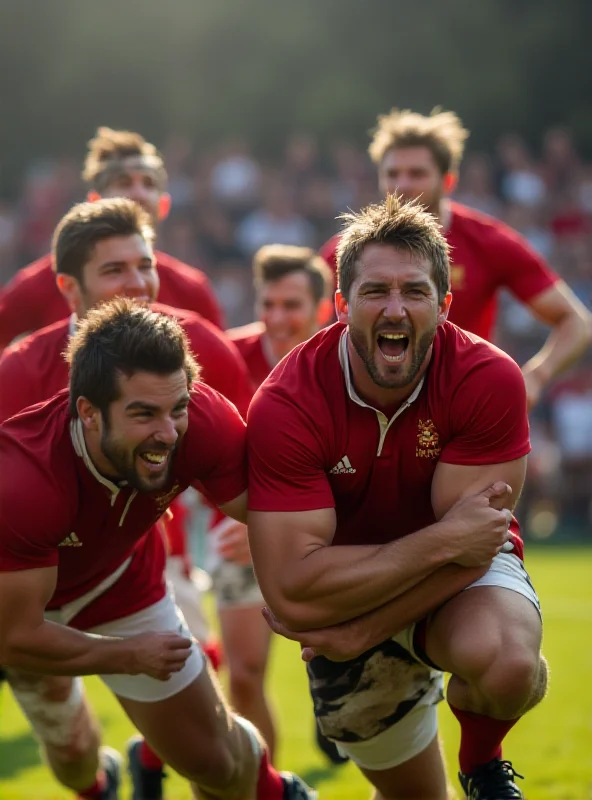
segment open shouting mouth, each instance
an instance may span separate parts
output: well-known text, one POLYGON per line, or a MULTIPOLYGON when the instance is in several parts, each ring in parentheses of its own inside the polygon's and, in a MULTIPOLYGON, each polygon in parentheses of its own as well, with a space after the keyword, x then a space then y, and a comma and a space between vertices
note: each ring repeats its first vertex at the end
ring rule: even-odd
POLYGON ((378 347, 384 359, 389 363, 400 363, 404 361, 410 341, 408 334, 389 332, 384 331, 378 334, 377 339, 378 347))

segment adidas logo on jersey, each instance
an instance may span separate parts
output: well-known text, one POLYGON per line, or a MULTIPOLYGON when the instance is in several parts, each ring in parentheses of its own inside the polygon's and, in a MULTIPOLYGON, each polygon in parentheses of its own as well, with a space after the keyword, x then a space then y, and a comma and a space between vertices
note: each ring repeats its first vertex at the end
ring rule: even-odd
POLYGON ((73 532, 68 536, 61 542, 57 545, 61 547, 63 546, 72 547, 81 547, 83 544, 78 538, 76 534, 73 532))
POLYGON ((356 472, 356 469, 352 467, 348 457, 344 456, 330 471, 329 474, 352 474, 356 472))

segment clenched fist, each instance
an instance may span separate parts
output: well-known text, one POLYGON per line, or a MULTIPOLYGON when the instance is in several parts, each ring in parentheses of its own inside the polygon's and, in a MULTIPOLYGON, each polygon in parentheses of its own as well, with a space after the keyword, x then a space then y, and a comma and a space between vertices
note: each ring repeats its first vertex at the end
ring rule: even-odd
POLYGON ((128 638, 125 643, 129 646, 129 667, 124 671, 128 674, 144 674, 161 681, 167 681, 172 674, 181 670, 190 654, 191 640, 174 632, 153 632, 144 633, 128 638))
POLYGON ((454 505, 442 519, 450 528, 450 543, 453 549, 452 562, 467 567, 476 567, 486 565, 499 553, 504 549, 510 538, 509 526, 512 520, 511 510, 499 506, 511 495, 511 488, 503 482, 499 482, 478 494, 463 498, 454 505))

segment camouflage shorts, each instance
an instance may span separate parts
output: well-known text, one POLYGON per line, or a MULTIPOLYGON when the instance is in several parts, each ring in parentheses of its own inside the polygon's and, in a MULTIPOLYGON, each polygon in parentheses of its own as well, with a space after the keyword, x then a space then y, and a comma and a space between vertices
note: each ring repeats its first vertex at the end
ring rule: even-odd
POLYGON ((386 641, 354 659, 338 663, 322 657, 315 658, 307 667, 311 694, 313 699, 315 716, 324 735, 334 741, 346 743, 364 742, 372 739, 398 723, 411 711, 421 706, 431 706, 443 700, 443 674, 423 664, 397 640, 405 641, 405 635, 386 641))
POLYGON ((210 573, 215 597, 218 608, 223 608, 257 606, 263 606, 264 602, 251 565, 244 566, 225 560, 219 560, 212 568, 210 573))

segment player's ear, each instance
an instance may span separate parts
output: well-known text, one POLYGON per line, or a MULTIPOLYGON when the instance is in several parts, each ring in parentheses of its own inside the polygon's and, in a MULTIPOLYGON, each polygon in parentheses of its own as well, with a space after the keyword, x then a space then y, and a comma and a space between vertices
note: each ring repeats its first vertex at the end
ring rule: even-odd
POLYGON ((87 200, 90 202, 95 202, 101 199, 101 195, 97 192, 94 190, 90 190, 87 194, 87 200))
POLYGON ((443 324, 447 319, 451 303, 452 303, 453 296, 451 292, 448 292, 445 296, 443 300, 439 305, 437 320, 437 324, 443 324))
POLYGON ((451 194, 455 189, 457 185, 458 181, 458 177, 456 173, 449 172, 444 175, 443 184, 445 194, 451 194))
POLYGON ((167 218, 170 212, 171 206, 171 195, 165 192, 160 195, 158 203, 158 220, 161 221, 167 218))
POLYGON ((99 431, 99 423, 98 423, 100 412, 86 397, 81 396, 77 398, 76 405, 78 415, 85 429, 89 431, 99 431))
POLYGON ((347 301, 338 288, 335 293, 335 308, 338 321, 345 324, 349 324, 349 307, 347 301))
POLYGON ((59 273, 56 276, 56 283, 60 292, 68 304, 71 311, 76 313, 78 305, 78 300, 80 293, 80 287, 77 279, 69 274, 59 273))

